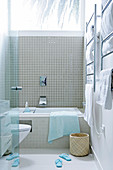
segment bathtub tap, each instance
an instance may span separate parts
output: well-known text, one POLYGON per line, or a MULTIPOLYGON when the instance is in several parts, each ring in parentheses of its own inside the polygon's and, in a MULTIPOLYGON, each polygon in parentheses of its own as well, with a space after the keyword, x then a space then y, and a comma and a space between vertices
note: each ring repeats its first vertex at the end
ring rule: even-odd
POLYGON ((46 96, 40 96, 39 102, 39 106, 46 106, 47 104, 46 96))

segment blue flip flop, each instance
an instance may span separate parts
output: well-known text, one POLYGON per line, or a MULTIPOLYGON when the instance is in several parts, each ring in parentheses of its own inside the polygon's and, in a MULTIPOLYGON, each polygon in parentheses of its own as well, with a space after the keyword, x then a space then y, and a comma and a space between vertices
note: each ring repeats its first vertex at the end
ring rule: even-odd
POLYGON ((9 161, 11 160, 19 157, 19 154, 17 153, 13 154, 11 154, 5 159, 9 161))
POLYGON ((15 159, 12 165, 12 167, 17 167, 18 166, 20 162, 19 159, 15 159))
POLYGON ((59 156, 59 157, 65 159, 67 161, 71 161, 71 159, 68 154, 64 153, 60 155, 59 156))
POLYGON ((55 162, 57 168, 58 166, 58 168, 62 167, 62 160, 61 159, 57 159, 55 162))

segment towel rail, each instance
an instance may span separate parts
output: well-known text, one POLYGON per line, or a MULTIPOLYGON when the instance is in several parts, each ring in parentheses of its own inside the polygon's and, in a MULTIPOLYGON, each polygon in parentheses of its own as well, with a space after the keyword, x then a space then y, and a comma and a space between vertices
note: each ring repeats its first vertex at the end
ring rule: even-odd
POLYGON ((86 84, 88 82, 87 77, 89 76, 93 76, 94 81, 93 79, 93 81, 94 85, 93 83, 94 89, 94 93, 95 91, 95 70, 96 72, 95 68, 96 69, 95 65, 97 52, 97 29, 96 31, 97 27, 96 24, 97 26, 97 16, 98 18, 97 11, 97 5, 95 4, 94 8, 94 12, 90 18, 91 19, 87 22, 89 23, 86 23, 86 33, 87 31, 88 26, 94 16, 94 35, 91 39, 86 45, 86 50, 87 48, 92 41, 94 41, 94 49, 92 51, 94 50, 94 60, 89 63, 86 63, 86 84), (93 73, 87 73, 87 66, 92 65, 90 64, 94 64, 94 69, 93 73))
POLYGON ((94 61, 91 62, 85 65, 88 66, 94 63, 94 61))
POLYGON ((109 52, 106 54, 102 56, 102 59, 113 53, 113 51, 112 51, 110 52, 109 52))
POLYGON ((93 73, 89 73, 91 74, 87 74, 86 76, 90 76, 95 74, 93 73))
POLYGON ((94 15, 94 13, 93 13, 89 20, 86 24, 86 28, 87 28, 91 21, 94 15))
POLYGON ((102 40, 102 44, 103 43, 110 39, 113 35, 113 30, 111 33, 102 40))
POLYGON ((103 14, 108 7, 112 1, 113 0, 108 0, 106 4, 102 10, 102 16, 103 14))
POLYGON ((113 91, 113 70, 112 68, 111 81, 112 79, 111 84, 111 91, 113 91))
MULTIPOLYGON (((104 43, 112 37, 113 37, 113 30, 111 33, 107 35, 104 39, 101 37, 101 70, 103 70, 103 58, 107 57, 108 56, 113 53, 113 50, 112 50, 109 52, 105 54, 103 54, 103 43, 104 43)), ((113 0, 108 0, 108 1, 105 6, 102 10, 101 13, 101 17, 102 17, 105 11, 111 3, 112 1, 113 0)))
POLYGON ((94 14, 94 23, 95 27, 94 32, 94 93, 95 91, 95 87, 96 87, 95 83, 96 75, 95 76, 96 68, 96 63, 97 49, 97 6, 95 3, 94 14))
MULTIPOLYGON (((113 30, 111 33, 107 35, 103 40, 101 36, 101 70, 103 70, 103 60, 104 58, 110 56, 108 55, 113 54, 113 49, 109 52, 105 54, 104 55, 102 50, 103 48, 103 43, 104 43, 112 37, 113 37, 113 30)), ((102 18, 103 14, 108 7, 112 1, 113 0, 108 0, 108 1, 105 6, 102 10, 101 12, 101 16, 102 18)), ((113 91, 113 70, 112 68, 111 79, 111 91, 113 91)))
POLYGON ((88 42, 86 46, 88 47, 90 43, 94 40, 94 38, 93 36, 89 42, 88 42))

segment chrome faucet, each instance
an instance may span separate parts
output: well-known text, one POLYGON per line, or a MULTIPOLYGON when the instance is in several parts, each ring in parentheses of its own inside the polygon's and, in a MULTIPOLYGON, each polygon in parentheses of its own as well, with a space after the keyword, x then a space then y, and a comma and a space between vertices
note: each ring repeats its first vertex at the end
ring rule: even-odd
POLYGON ((40 106, 46 106, 47 104, 46 96, 40 96, 39 103, 40 106))

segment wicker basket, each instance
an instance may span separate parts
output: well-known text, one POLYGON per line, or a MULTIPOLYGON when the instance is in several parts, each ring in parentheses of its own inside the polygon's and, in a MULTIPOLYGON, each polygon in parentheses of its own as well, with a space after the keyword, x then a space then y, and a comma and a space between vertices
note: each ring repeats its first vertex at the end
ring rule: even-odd
POLYGON ((70 153, 75 156, 85 156, 89 154, 89 135, 85 133, 74 133, 70 135, 70 153))

